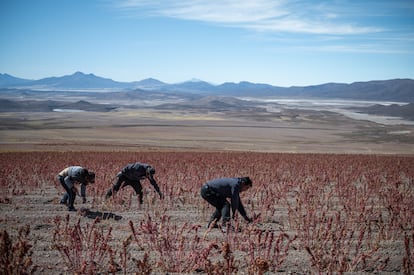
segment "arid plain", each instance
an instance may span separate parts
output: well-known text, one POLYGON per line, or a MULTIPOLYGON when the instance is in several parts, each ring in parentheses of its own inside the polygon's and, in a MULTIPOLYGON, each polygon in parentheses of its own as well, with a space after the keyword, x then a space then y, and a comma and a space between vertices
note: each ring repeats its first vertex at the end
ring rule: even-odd
POLYGON ((275 113, 263 111, 228 111, 220 112, 168 110, 146 109, 124 109, 108 112, 20 112, 0 113, 0 139, 2 150, 82 150, 204 150, 223 150, 300 153, 410 154, 414 153, 414 125, 385 125, 363 120, 355 120, 334 112, 298 110, 285 110, 275 113))

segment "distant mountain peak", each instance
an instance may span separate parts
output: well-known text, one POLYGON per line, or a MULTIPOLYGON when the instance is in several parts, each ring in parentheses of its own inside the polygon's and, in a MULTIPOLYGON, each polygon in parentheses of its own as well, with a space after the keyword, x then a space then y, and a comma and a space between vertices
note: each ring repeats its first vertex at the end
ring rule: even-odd
POLYGON ((80 71, 78 71, 72 74, 73 75, 68 75, 68 77, 90 77, 97 78, 101 78, 103 77, 99 77, 95 75, 92 73, 87 74, 80 71))
POLYGON ((6 73, 2 74, 0 72, 0 87, 3 86, 8 86, 21 85, 30 82, 31 80, 26 79, 18 78, 6 73))
POLYGON ((202 80, 197 78, 192 78, 189 80, 184 82, 206 82, 202 80))
POLYGON ((148 78, 138 81, 139 84, 147 84, 145 85, 153 84, 157 85, 158 84, 165 84, 165 83, 161 81, 154 78, 150 78, 152 77, 148 78))

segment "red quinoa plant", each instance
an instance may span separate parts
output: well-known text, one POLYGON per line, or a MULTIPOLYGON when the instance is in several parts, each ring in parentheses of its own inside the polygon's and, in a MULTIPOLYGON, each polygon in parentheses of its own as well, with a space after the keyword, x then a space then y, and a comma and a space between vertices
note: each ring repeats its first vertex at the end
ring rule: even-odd
POLYGON ((18 231, 18 235, 14 240, 6 230, 0 230, 0 274, 32 274, 36 270, 36 266, 33 264, 31 254, 32 256, 32 243, 31 245, 28 239, 28 236, 30 232, 30 225, 22 226, 18 231))

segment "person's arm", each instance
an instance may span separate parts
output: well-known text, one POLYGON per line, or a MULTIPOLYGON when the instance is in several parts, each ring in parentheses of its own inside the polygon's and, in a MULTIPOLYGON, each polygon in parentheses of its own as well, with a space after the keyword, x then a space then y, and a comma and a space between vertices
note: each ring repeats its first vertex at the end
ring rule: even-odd
POLYGON ((86 184, 81 184, 81 192, 82 202, 85 203, 86 203, 86 184))
POLYGON ((235 218, 236 210, 238 210, 241 215, 246 221, 251 222, 252 220, 248 217, 244 207, 241 201, 240 196, 239 190, 240 189, 236 188, 233 190, 233 194, 231 200, 233 215, 233 219, 235 218))
POLYGON ((248 217, 244 207, 241 201, 239 200, 238 210, 242 217, 248 222, 252 222, 252 219, 248 217))
POLYGON ((239 190, 236 188, 235 187, 232 191, 231 201, 232 215, 233 220, 235 218, 236 212, 239 208, 240 203, 239 190))
POLYGON ((159 187, 152 175, 151 174, 148 178, 151 184, 159 195, 162 200, 163 196, 162 192, 161 192, 159 187))

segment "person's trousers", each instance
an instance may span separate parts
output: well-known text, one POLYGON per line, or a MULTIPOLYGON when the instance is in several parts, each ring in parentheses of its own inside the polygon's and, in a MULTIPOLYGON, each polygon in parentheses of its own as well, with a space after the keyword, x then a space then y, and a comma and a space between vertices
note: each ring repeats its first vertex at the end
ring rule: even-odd
MULTIPOLYGON (((62 197, 60 202, 63 204, 67 204, 67 202, 69 198, 69 194, 66 192, 62 197)), ((86 187, 85 185, 81 185, 81 196, 84 198, 86 198, 86 187)))
POLYGON ((139 201, 141 205, 143 202, 143 197, 142 186, 139 180, 131 180, 126 177, 122 174, 121 174, 117 176, 117 181, 113 184, 112 188, 107 191, 106 196, 107 198, 111 196, 115 192, 119 191, 121 187, 121 185, 123 189, 125 186, 131 186, 139 197, 139 201))
POLYGON ((219 193, 216 192, 211 188, 207 185, 203 185, 200 193, 203 199, 205 199, 208 203, 216 208, 215 212, 212 215, 210 219, 209 224, 212 222, 217 222, 222 218, 223 225, 226 225, 230 220, 230 205, 226 198, 219 193))
POLYGON ((58 178, 59 181, 62 186, 65 190, 66 192, 61 199, 61 203, 67 204, 66 203, 67 200, 68 202, 68 206, 69 208, 73 208, 74 202, 76 197, 76 193, 70 188, 66 185, 64 181, 64 177, 59 175, 58 178))

